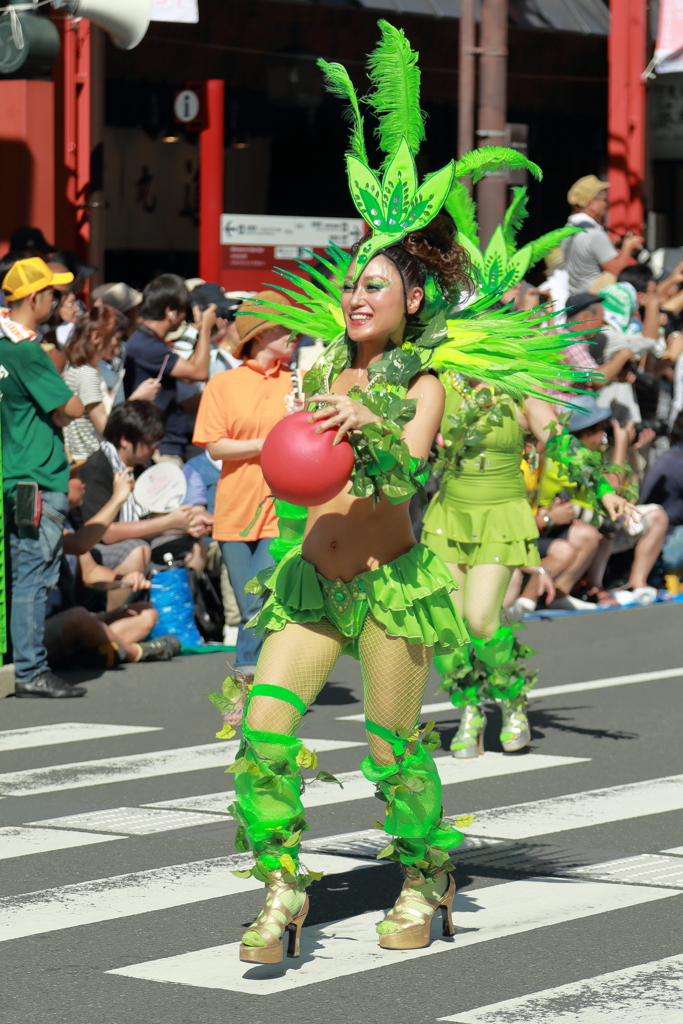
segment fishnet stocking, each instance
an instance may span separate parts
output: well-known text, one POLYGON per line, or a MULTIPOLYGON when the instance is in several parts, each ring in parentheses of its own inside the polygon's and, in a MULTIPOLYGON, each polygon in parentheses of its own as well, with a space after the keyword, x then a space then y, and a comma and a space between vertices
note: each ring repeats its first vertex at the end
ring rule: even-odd
MULTIPOLYGON (((429 670, 431 649, 420 644, 412 644, 404 637, 389 637, 369 612, 358 643, 365 694, 365 713, 372 721, 394 731, 398 728, 411 729, 419 717, 429 670)), ((296 694, 308 706, 313 702, 324 685, 345 644, 345 637, 324 618, 318 623, 304 624, 288 623, 283 630, 269 634, 264 644, 258 661, 255 682, 278 685, 296 694)), ((294 735, 301 717, 296 709, 284 701, 257 693, 250 702, 246 724, 252 729, 294 735)), ((368 739, 371 754, 377 765, 391 765, 397 760, 390 745, 379 737, 369 734, 368 739)))
MULTIPOLYGON (((364 687, 365 713, 368 719, 393 731, 399 728, 412 729, 420 714, 430 665, 431 649, 421 644, 411 644, 405 637, 389 637, 369 612, 358 643, 364 687)), ((368 732, 367 737, 371 755, 377 766, 389 766, 397 761, 389 743, 368 732)))
POLYGON ((488 640, 495 634, 500 625, 500 615, 503 603, 514 569, 507 566, 496 564, 485 564, 470 566, 446 563, 460 587, 454 596, 458 610, 465 620, 469 631, 477 639, 488 640))
MULTIPOLYGON (((342 634, 325 619, 315 623, 300 624, 289 622, 282 630, 270 633, 265 640, 258 660, 254 683, 267 683, 280 686, 296 694, 308 706, 312 704, 324 685, 346 642, 342 634)), ((255 695, 250 701, 247 718, 248 728, 290 735, 294 735, 301 717, 296 708, 282 700, 262 695, 255 695)))

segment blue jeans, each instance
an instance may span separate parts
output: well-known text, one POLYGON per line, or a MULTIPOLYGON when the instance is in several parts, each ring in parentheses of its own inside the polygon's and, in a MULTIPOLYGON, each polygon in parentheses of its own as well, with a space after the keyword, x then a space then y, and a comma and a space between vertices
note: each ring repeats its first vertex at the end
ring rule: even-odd
POLYGON ((258 541, 241 542, 235 541, 219 541, 224 563, 234 590, 241 616, 236 647, 235 669, 247 675, 253 675, 263 639, 254 635, 254 630, 245 628, 245 624, 258 613, 263 603, 264 595, 245 593, 244 587, 258 572, 275 564, 274 560, 269 552, 270 538, 265 538, 258 541))
POLYGON ((11 502, 6 512, 6 534, 9 539, 9 557, 11 566, 10 627, 16 680, 26 683, 48 669, 47 653, 44 643, 45 616, 48 591, 57 583, 63 546, 63 530, 68 510, 68 494, 42 491, 42 517, 38 527, 17 527, 14 523, 14 510, 11 502))
POLYGON ((683 526, 678 526, 667 537, 662 548, 661 556, 663 563, 666 568, 677 568, 683 565, 683 526))

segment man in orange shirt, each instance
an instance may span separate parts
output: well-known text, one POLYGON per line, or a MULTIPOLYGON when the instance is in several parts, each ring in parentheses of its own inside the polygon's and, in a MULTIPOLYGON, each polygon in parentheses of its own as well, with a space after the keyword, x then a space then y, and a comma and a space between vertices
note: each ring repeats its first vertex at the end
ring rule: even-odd
MULTIPOLYGON (((235 669, 247 677, 253 677, 262 640, 244 626, 258 611, 263 599, 257 595, 245 594, 244 587, 259 571, 274 564, 268 549, 270 540, 278 534, 277 519, 272 502, 266 502, 259 518, 245 537, 239 535, 253 519, 257 507, 270 493, 260 468, 260 453, 267 434, 293 407, 293 399, 297 398, 288 364, 295 351, 295 342, 290 340, 290 330, 266 319, 258 302, 245 301, 236 320, 239 342, 231 353, 244 359, 242 366, 218 374, 209 381, 202 395, 195 426, 194 444, 206 448, 213 459, 222 461, 222 472, 217 486, 212 537, 219 541, 224 561, 235 592, 241 615, 236 651, 235 669)), ((278 293, 265 291, 254 298, 284 303, 289 300, 278 293)))

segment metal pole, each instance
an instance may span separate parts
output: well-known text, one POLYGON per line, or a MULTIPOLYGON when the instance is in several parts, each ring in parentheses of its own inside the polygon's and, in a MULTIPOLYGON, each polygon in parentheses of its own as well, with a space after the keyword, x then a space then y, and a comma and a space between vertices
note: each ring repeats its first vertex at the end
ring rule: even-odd
POLYGON ((461 0, 459 28, 459 85, 458 108, 458 157, 474 149, 474 128, 476 37, 475 0, 461 0))
POLYGON ((104 283, 104 257, 105 253, 103 176, 104 160, 105 81, 105 40, 104 31, 91 23, 91 61, 90 176, 89 209, 90 221, 89 262, 98 268, 96 272, 90 279, 91 288, 104 283))
POLYGON ((629 107, 628 97, 629 87, 629 44, 630 0, 610 0, 610 30, 608 40, 608 179, 610 183, 609 196, 610 206, 608 220, 611 229, 621 235, 626 231, 630 196, 628 165, 629 107))
POLYGON ((629 53, 629 95, 628 106, 629 128, 628 160, 629 164, 630 191, 627 226, 636 233, 643 234, 644 225, 643 191, 645 175, 646 90, 646 86, 639 69, 645 65, 647 60, 647 28, 648 6, 640 0, 630 0, 629 53))
MULTIPOLYGON (((477 137, 479 147, 504 145, 507 108, 506 81, 507 69, 507 0, 482 0, 481 10, 479 107, 477 137)), ((498 224, 502 223, 507 203, 507 178, 504 171, 486 176, 478 185, 479 220, 482 243, 486 246, 498 224)))
POLYGON ((221 273, 220 218, 224 211, 224 81, 213 79, 205 82, 205 125, 200 134, 199 235, 199 275, 207 281, 219 282, 221 273))

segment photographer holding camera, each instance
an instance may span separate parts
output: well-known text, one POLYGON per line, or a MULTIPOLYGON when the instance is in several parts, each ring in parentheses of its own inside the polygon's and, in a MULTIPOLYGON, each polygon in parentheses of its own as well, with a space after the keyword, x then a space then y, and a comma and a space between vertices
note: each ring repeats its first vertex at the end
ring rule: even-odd
POLYGON ((189 438, 186 414, 191 408, 184 408, 188 401, 179 392, 179 382, 205 382, 209 375, 209 357, 211 333, 216 320, 215 305, 211 302, 202 314, 196 345, 189 358, 180 358, 166 338, 182 324, 190 303, 190 296, 182 279, 175 274, 164 274, 149 283, 144 291, 138 326, 126 344, 124 389, 127 399, 143 381, 151 378, 160 379, 161 387, 154 401, 166 414, 166 432, 160 443, 158 461, 171 461, 182 467, 189 438))

